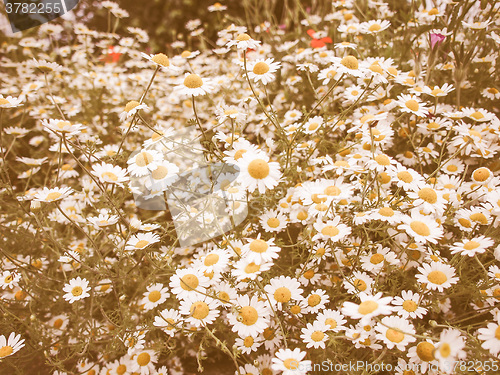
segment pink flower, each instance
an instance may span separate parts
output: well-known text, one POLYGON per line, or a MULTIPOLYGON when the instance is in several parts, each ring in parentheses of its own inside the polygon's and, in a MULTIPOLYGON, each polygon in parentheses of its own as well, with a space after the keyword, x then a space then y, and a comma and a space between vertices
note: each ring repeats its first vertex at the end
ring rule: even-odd
POLYGON ((431 48, 435 48, 434 47, 437 43, 438 45, 441 44, 446 37, 447 36, 437 33, 431 33, 430 36, 431 44, 431 48))

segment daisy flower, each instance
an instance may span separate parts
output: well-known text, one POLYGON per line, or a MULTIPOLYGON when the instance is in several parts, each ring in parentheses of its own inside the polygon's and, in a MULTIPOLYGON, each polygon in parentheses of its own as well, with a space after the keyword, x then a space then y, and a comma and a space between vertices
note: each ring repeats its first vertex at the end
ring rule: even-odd
POLYGON ((375 326, 375 330, 380 333, 375 336, 385 342, 388 349, 392 349, 394 347, 401 351, 405 351, 406 346, 410 343, 416 341, 416 338, 412 335, 416 334, 414 326, 405 319, 397 316, 390 316, 382 318, 380 323, 375 326))
POLYGON ((144 310, 148 311, 158 306, 167 300, 170 294, 168 291, 168 288, 164 287, 162 283, 156 283, 146 287, 147 291, 143 294, 144 296, 142 303, 144 303, 144 310))
POLYGON ((443 97, 454 90, 453 86, 447 83, 440 87, 438 86, 431 87, 425 86, 423 89, 423 93, 427 94, 434 97, 443 97))
POLYGON ((313 241, 320 240, 326 240, 330 239, 332 242, 341 241, 345 237, 351 233, 351 229, 344 224, 340 224, 340 217, 337 217, 333 220, 329 220, 325 222, 319 221, 315 222, 313 226, 319 232, 313 237, 313 241))
POLYGON ((113 225, 117 223, 119 219, 119 215, 111 215, 107 212, 103 212, 105 213, 101 213, 97 216, 89 217, 86 219, 92 224, 93 224, 96 229, 99 229, 108 226, 113 225))
POLYGON ((269 162, 269 157, 265 154, 261 152, 256 152, 246 151, 237 161, 237 165, 240 169, 240 173, 238 177, 239 182, 251 192, 251 193, 258 189, 259 193, 264 194, 267 189, 272 189, 278 185, 281 177, 280 166, 278 162, 269 162))
POLYGON ((269 321, 270 311, 264 301, 260 301, 256 296, 250 297, 246 294, 236 298, 237 311, 228 314, 229 323, 232 327, 232 331, 237 333, 241 337, 253 336, 254 337, 263 332, 269 326, 270 320, 269 321))
POLYGON ((48 202, 52 202, 61 200, 66 198, 70 196, 73 191, 70 187, 65 187, 61 188, 57 187, 50 189, 44 186, 43 190, 38 192, 33 198, 37 201, 48 202))
POLYGON ((475 237, 469 240, 467 239, 463 240, 460 242, 455 242, 450 249, 452 254, 459 253, 464 256, 467 255, 472 258, 475 254, 480 254, 485 252, 487 248, 493 246, 494 242, 493 240, 487 237, 483 236, 478 236, 480 237, 475 237))
POLYGON ((421 319, 427 312, 426 308, 419 306, 420 302, 420 295, 411 291, 407 291, 403 290, 400 297, 398 296, 394 297, 392 304, 395 306, 394 311, 399 315, 406 319, 411 318, 417 318, 421 319))
POLYGON ((165 333, 171 337, 173 337, 178 329, 179 329, 178 324, 182 321, 182 317, 176 309, 166 309, 159 312, 159 316, 156 316, 154 320, 153 325, 162 329, 165 333))
POLYGON ((372 317, 380 315, 388 315, 394 310, 390 304, 392 301, 392 297, 382 297, 382 292, 372 295, 362 292, 358 295, 361 301, 360 305, 347 301, 342 304, 342 313, 347 316, 353 319, 361 319, 361 324, 368 324, 372 317))
POLYGON ((130 365, 131 363, 131 371, 138 373, 142 375, 147 375, 153 373, 155 370, 155 364, 158 360, 157 354, 152 350, 142 350, 131 356, 130 365))
POLYGON ((23 101, 23 99, 22 97, 18 98, 17 99, 11 96, 4 97, 4 96, 0 94, 0 108, 12 108, 17 107, 21 105, 23 101))
POLYGON ((349 55, 342 58, 338 57, 332 57, 332 61, 334 69, 338 71, 341 74, 347 74, 351 75, 355 77, 362 77, 365 75, 365 71, 360 66, 358 59, 355 56, 349 55))
POLYGON ((306 300, 307 302, 307 312, 311 314, 315 314, 317 313, 324 308, 329 301, 329 297, 323 289, 317 289, 312 291, 309 295, 306 300))
POLYGON ((311 118, 304 124, 304 133, 308 134, 312 134, 319 130, 323 124, 324 120, 321 116, 315 116, 311 118))
POLYGON ((184 96, 192 97, 198 96, 205 95, 214 91, 214 87, 211 80, 206 78, 202 79, 199 75, 195 74, 191 74, 187 73, 184 78, 183 83, 179 85, 174 87, 174 90, 178 92, 179 95, 184 96))
MULTIPOLYGON (((261 346, 263 342, 261 338, 250 336, 248 336, 243 338, 239 338, 239 337, 235 339, 235 344, 238 349, 243 353, 246 354, 250 354, 251 352, 255 352, 261 346)), ((258 375, 258 372, 256 372, 255 375, 258 375)))
POLYGON ((179 310, 182 315, 186 315, 185 321, 196 327, 205 326, 214 322, 219 315, 218 305, 217 301, 210 297, 200 294, 195 294, 197 295, 190 294, 180 301, 180 305, 179 310))
POLYGON ((358 271, 355 271, 351 277, 346 277, 343 282, 343 286, 346 288, 348 293, 352 294, 356 294, 360 292, 370 293, 372 285, 374 280, 366 274, 358 271))
POLYGON ((272 369, 278 371, 282 371, 282 375, 303 375, 307 374, 311 367, 311 360, 303 360, 307 353, 302 351, 298 348, 296 348, 292 351, 291 349, 279 349, 275 354, 275 358, 272 359, 272 369))
POLYGON ((158 234, 147 232, 149 233, 139 233, 131 237, 126 243, 125 250, 131 251, 144 249, 149 246, 160 241, 160 238, 158 234))
POLYGON ((0 335, 0 360, 11 355, 15 353, 25 346, 24 341, 26 340, 21 338, 21 334, 16 334, 12 331, 7 340, 4 335, 0 335))
POLYGON ((146 104, 142 104, 138 102, 133 100, 134 101, 129 101, 124 108, 124 110, 120 113, 119 117, 121 122, 122 122, 127 119, 136 115, 139 110, 144 109, 142 110, 148 109, 147 105, 146 104))
POLYGON ((338 332, 345 329, 345 323, 347 322, 342 314, 338 310, 325 309, 320 313, 316 316, 316 320, 320 322, 325 324, 328 330, 332 330, 334 332, 338 332))
POLYGON ((405 94, 402 94, 398 96, 396 103, 400 106, 401 111, 414 114, 419 117, 425 117, 429 113, 428 108, 424 105, 422 103, 418 97, 405 94))
MULTIPOLYGON (((486 328, 479 328, 477 338, 482 341, 481 347, 489 351, 492 355, 497 357, 500 352, 500 325, 497 321, 488 323, 486 328)), ((1 340, 0 343, 1 346, 1 340)))
POLYGON ((180 69, 172 64, 171 63, 169 59, 166 55, 162 53, 154 54, 149 55, 141 52, 141 56, 146 59, 158 66, 162 68, 164 71, 168 71, 175 72, 179 71, 180 69))
POLYGON ((259 220, 262 227, 266 232, 280 232, 286 227, 288 220, 286 216, 282 213, 275 210, 269 210, 262 215, 261 215, 259 220))
POLYGON ((413 202, 413 206, 420 209, 425 213, 435 213, 442 214, 446 207, 446 200, 442 196, 440 192, 434 189, 429 185, 423 185, 422 187, 415 189, 415 191, 408 191, 408 197, 414 200, 413 202))
POLYGON ((190 295, 196 295, 200 293, 205 293, 206 289, 210 285, 210 281, 198 268, 194 268, 190 267, 192 268, 177 269, 174 275, 171 276, 169 285, 172 293, 179 299, 183 299, 190 295))
POLYGON ((127 334, 123 341, 125 346, 128 348, 126 352, 130 355, 139 350, 144 348, 145 338, 144 340, 146 332, 142 331, 138 331, 140 332, 134 332, 130 334, 127 334))
POLYGON ((255 280, 261 273, 270 269, 273 264, 272 262, 264 262, 260 264, 256 264, 256 263, 244 258, 243 258, 234 264, 234 268, 231 272, 233 276, 237 278, 237 280, 246 280, 244 279, 255 280))
POLYGON ((228 41, 226 44, 227 47, 231 47, 235 45, 237 49, 244 50, 244 51, 248 49, 255 49, 259 46, 261 42, 253 39, 247 34, 245 33, 241 33, 233 40, 228 41))
POLYGON ((452 373, 454 370, 454 364, 457 358, 462 359, 466 358, 466 353, 463 349, 466 344, 464 339, 461 335, 460 331, 456 329, 446 329, 440 333, 440 339, 437 345, 434 354, 435 357, 439 362, 441 369, 448 373, 452 373))
POLYGON ((260 59, 250 63, 247 69, 247 74, 249 79, 251 79, 255 82, 260 82, 266 85, 271 82, 275 80, 275 72, 281 67, 281 63, 275 62, 273 58, 269 58, 264 60, 260 59))
POLYGON ((139 177, 149 175, 153 171, 157 169, 159 164, 163 160, 163 156, 160 152, 153 150, 147 149, 149 150, 142 150, 127 160, 128 167, 128 171, 134 176, 139 177))
POLYGON ((18 285, 18 281, 19 282, 21 277, 18 273, 9 271, 10 270, 7 270, 3 272, 3 273, 0 277, 0 285, 2 289, 6 289, 9 288, 11 289, 18 285))
POLYGON ((474 170, 471 176, 472 180, 477 183, 482 184, 486 184, 490 182, 493 177, 493 175, 492 171, 485 167, 481 167, 474 170))
POLYGON ((89 292, 91 288, 90 289, 88 281, 84 278, 77 277, 70 280, 68 284, 63 287, 63 291, 67 293, 62 297, 70 303, 83 299, 90 296, 89 292))
POLYGON ((275 259, 279 257, 280 247, 274 245, 274 239, 270 239, 266 241, 260 239, 260 233, 258 239, 250 240, 247 244, 243 246, 241 256, 245 259, 254 263, 259 264, 267 262, 271 262, 275 259))
POLYGON ((300 337, 306 345, 307 349, 308 348, 314 347, 315 349, 320 348, 325 349, 325 343, 328 338, 327 332, 328 328, 325 324, 317 320, 313 324, 307 323, 306 327, 301 329, 302 335, 301 333, 300 337))
POLYGON ((91 173, 95 176, 98 177, 101 183, 108 183, 115 184, 121 187, 123 187, 122 183, 128 181, 128 177, 126 175, 127 171, 121 167, 103 162, 100 164, 93 164, 91 173))
POLYGON ((287 276, 281 276, 273 278, 269 281, 269 284, 264 287, 265 292, 267 293, 270 301, 273 306, 277 306, 280 311, 283 307, 283 304, 288 303, 292 300, 297 300, 301 298, 301 294, 304 290, 300 288, 301 284, 297 280, 287 276))
POLYGON ((387 29, 391 24, 389 21, 385 20, 371 20, 367 22, 363 22, 359 25, 360 31, 361 33, 366 34, 370 34, 374 35, 378 33, 387 29))
POLYGON ((420 267, 417 268, 420 273, 416 275, 417 281, 427 285, 427 288, 441 292, 445 289, 451 287, 452 284, 456 284, 459 279, 458 277, 455 277, 455 270, 452 266, 439 262, 433 261, 429 264, 425 263, 420 267))
POLYGON ((441 229, 438 223, 430 217, 417 213, 413 211, 410 216, 403 217, 403 224, 399 225, 397 229, 405 230, 408 234, 414 238, 416 242, 421 243, 430 242, 436 244, 443 235, 443 229, 441 229))

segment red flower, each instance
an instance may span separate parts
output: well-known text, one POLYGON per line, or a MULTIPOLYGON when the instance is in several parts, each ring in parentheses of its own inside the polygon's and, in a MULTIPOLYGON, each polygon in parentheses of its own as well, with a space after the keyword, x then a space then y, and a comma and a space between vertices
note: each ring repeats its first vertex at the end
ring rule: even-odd
POLYGON ((314 39, 310 42, 310 46, 313 48, 320 48, 326 46, 326 43, 330 43, 329 44, 333 43, 332 39, 330 37, 326 37, 319 39, 314 38, 315 33, 316 33, 313 29, 309 29, 308 31, 307 29, 307 34, 314 39))
POLYGON ((108 52, 104 55, 101 57, 101 61, 103 61, 106 63, 116 63, 118 62, 121 55, 121 53, 115 51, 113 46, 109 46, 108 48, 108 52))

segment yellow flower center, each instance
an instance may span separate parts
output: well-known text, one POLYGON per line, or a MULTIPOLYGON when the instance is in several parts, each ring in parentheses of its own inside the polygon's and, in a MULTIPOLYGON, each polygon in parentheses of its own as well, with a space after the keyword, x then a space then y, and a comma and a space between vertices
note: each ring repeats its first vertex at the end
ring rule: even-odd
POLYGON ((256 323, 258 319, 259 316, 257 311, 254 307, 250 306, 246 306, 242 307, 238 316, 238 321, 248 326, 250 326, 256 323))
POLYGON ((360 279, 355 279, 353 282, 354 287, 358 289, 360 291, 365 291, 367 289, 367 285, 366 282, 360 279))
POLYGON ((181 57, 186 58, 190 57, 191 56, 191 52, 187 50, 186 50, 181 53, 181 57))
POLYGON ((340 231, 339 230, 337 227, 330 225, 326 226, 321 230, 321 232, 323 235, 333 237, 339 234, 340 231))
POLYGON ((253 241, 252 241, 249 246, 250 250, 257 253, 262 253, 266 252, 269 246, 265 241, 258 239, 253 241))
POLYGON ((378 210, 379 214, 386 217, 390 217, 394 216, 394 210, 393 210, 389 207, 384 207, 378 210))
POLYGON ((254 340, 252 336, 249 336, 245 338, 243 342, 245 347, 249 348, 250 347, 254 344, 254 340))
POLYGON ((0 349, 0 358, 2 358, 11 355, 13 352, 13 348, 10 346, 5 346, 1 348, 0 349))
POLYGON ((71 291, 72 295, 76 297, 82 295, 83 291, 82 287, 78 286, 74 287, 71 291))
POLYGON ((268 64, 264 62, 257 62, 253 68, 253 73, 257 74, 258 75, 262 75, 268 72, 270 69, 268 64))
POLYGON ((301 311, 301 307, 298 305, 293 305, 292 307, 291 305, 290 311, 294 314, 299 314, 301 311))
POLYGON ((229 302, 230 298, 227 292, 221 291, 218 294, 218 298, 224 302, 229 302))
POLYGON ((45 200, 48 201, 54 201, 58 199, 62 196, 62 193, 58 192, 52 192, 47 195, 45 200))
POLYGON ((370 26, 368 30, 372 32, 375 32, 380 30, 381 29, 381 25, 380 25, 376 23, 370 26))
POLYGON ((439 13, 438 9, 436 8, 431 8, 433 9, 429 10, 428 15, 432 16, 433 15, 438 15, 439 13))
POLYGON ((432 90, 431 93, 431 94, 435 96, 439 94, 443 94, 444 92, 443 90, 439 88, 436 88, 432 90))
POLYGON ((270 169, 269 165, 265 160, 261 159, 254 159, 249 163, 248 168, 248 172, 251 177, 255 179, 263 179, 267 177, 269 175, 270 169))
POLYGON ((287 358, 283 363, 284 367, 290 370, 297 370, 299 367, 299 361, 293 358, 287 358))
POLYGON ((160 180, 164 178, 168 175, 168 168, 164 166, 160 165, 152 172, 152 175, 153 179, 158 180, 160 180))
POLYGON ((419 198, 420 198, 427 202, 431 204, 435 204, 437 201, 437 193, 431 188, 424 188, 420 190, 419 190, 418 194, 419 198))
POLYGON ((345 67, 351 70, 357 70, 359 65, 358 66, 358 62, 357 58, 351 55, 343 57, 340 63, 345 67))
POLYGON ((205 257, 204 264, 206 266, 211 266, 215 264, 219 261, 219 255, 217 254, 210 254, 205 257))
POLYGON ((186 76, 183 83, 187 88, 193 89, 201 87, 203 84, 202 78, 195 74, 190 74, 186 76))
POLYGON ((447 358, 451 353, 451 348, 449 344, 447 343, 442 343, 439 347, 439 351, 440 355, 444 358, 447 358))
POLYGON ((384 260, 384 256, 382 254, 378 253, 375 254, 370 257, 370 262, 373 264, 377 264, 381 263, 384 260))
POLYGON ((402 305, 403 309, 407 311, 408 312, 412 312, 416 311, 416 310, 418 306, 413 300, 405 300, 402 305))
POLYGON ((500 325, 496 328, 495 333, 495 335, 494 335, 497 340, 500 340, 500 325))
POLYGON ((125 107, 125 112, 129 112, 130 111, 136 107, 140 105, 140 103, 136 101, 129 101, 125 107))
POLYGON ((374 160, 380 165, 385 166, 390 165, 390 159, 384 154, 379 154, 381 155, 377 155, 374 160))
POLYGON ((149 301, 154 303, 161 299, 161 292, 156 290, 151 292, 150 292, 148 297, 149 301))
POLYGON ((116 182, 118 180, 118 176, 115 174, 111 172, 105 172, 101 175, 104 180, 106 180, 116 182))
POLYGON ((269 218, 267 221, 267 225, 272 228, 277 228, 280 224, 280 223, 279 219, 275 218, 269 218))
POLYGON ((238 41, 246 41, 251 39, 251 38, 248 34, 244 33, 240 34, 239 34, 236 39, 238 41))
POLYGON ((153 156, 149 153, 145 151, 139 153, 136 158, 135 160, 136 164, 140 167, 144 167, 149 164, 154 160, 153 156))
POLYGON ((358 308, 358 312, 363 315, 366 315, 371 313, 377 309, 378 307, 378 303, 374 301, 365 301, 361 303, 358 308))
POLYGON ((477 242, 472 240, 473 241, 469 241, 463 245, 463 246, 465 250, 472 250, 478 248, 480 245, 481 244, 477 242))
POLYGON ((428 274, 427 278, 431 283, 435 284, 440 285, 446 282, 447 281, 447 277, 442 271, 434 270, 428 274))
POLYGON ((391 328, 389 328, 386 332, 386 337, 391 341, 397 343, 402 342, 405 336, 402 332, 401 332, 391 328))
POLYGON ((136 243, 135 248, 140 249, 141 249, 145 247, 149 244, 149 241, 145 240, 140 240, 136 243))
POLYGON ((150 361, 150 355, 147 353, 142 353, 138 355, 137 359, 137 363, 141 366, 146 366, 150 361))
POLYGON ((411 229, 417 234, 426 237, 424 236, 429 236, 431 232, 430 231, 429 227, 424 223, 420 221, 413 221, 410 225, 411 229))
POLYGON ((419 108, 419 104, 416 100, 412 99, 409 99, 405 104, 406 107, 412 111, 417 112, 419 108))
POLYGON ((152 61, 156 63, 165 67, 166 67, 170 66, 170 62, 168 57, 164 54, 162 53, 160 53, 153 56, 152 61))
POLYGON ((471 215, 470 214, 470 219, 483 225, 489 224, 488 223, 488 221, 486 217, 483 213, 475 213, 471 215))
POLYGON ((284 287, 280 287, 279 289, 278 287, 274 293, 274 297, 277 302, 284 303, 288 302, 291 298, 291 292, 288 288, 284 287))
POLYGON ((317 306, 321 301, 321 297, 317 294, 312 294, 312 295, 308 297, 308 305, 311 307, 317 306))
POLYGON ((119 375, 124 375, 127 370, 127 369, 126 365, 122 364, 120 364, 116 369, 116 373, 119 375))
POLYGON ((325 324, 330 326, 331 329, 335 329, 337 327, 337 323, 335 319, 331 318, 327 318, 325 321, 325 324))
POLYGON ((473 113, 469 116, 477 120, 483 119, 485 117, 481 112, 477 112, 477 111, 473 113))
POLYGON ((417 345, 416 352, 418 356, 422 361, 429 362, 433 361, 435 358, 433 354, 435 348, 433 344, 425 341, 423 342, 422 342, 417 345))
POLYGON ((311 339, 316 342, 319 342, 323 340, 325 336, 324 332, 320 331, 314 331, 311 335, 311 339))
POLYGON ((198 302, 193 303, 190 308, 190 312, 191 316, 197 319, 201 320, 207 317, 210 311, 208 306, 206 303, 201 301, 196 301, 198 302))
POLYGON ((483 167, 476 169, 473 173, 473 178, 475 181, 482 182, 486 181, 490 176, 491 174, 490 170, 484 167, 483 167))
POLYGON ((0 98, 0 105, 10 104, 9 101, 3 98, 0 98))
POLYGON ((260 265, 258 265, 253 262, 251 262, 245 267, 244 272, 248 274, 254 273, 260 270, 260 265))
POLYGON ((199 284, 199 281, 197 276, 192 274, 187 274, 181 278, 180 283, 181 288, 187 291, 189 291, 197 288, 199 284))
POLYGON ((56 319, 53 323, 53 327, 57 329, 60 329, 63 324, 64 321, 60 318, 56 319))

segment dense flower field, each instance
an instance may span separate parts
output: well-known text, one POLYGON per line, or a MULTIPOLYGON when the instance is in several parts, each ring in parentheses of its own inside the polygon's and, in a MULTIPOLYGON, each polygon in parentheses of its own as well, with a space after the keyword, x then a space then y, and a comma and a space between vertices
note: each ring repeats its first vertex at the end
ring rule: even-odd
POLYGON ((500 161, 499 1, 402 1, 396 9, 394 2, 342 0, 314 1, 309 9, 297 1, 286 2, 281 21, 268 11, 271 1, 243 1, 241 20, 224 15, 231 2, 212 4, 206 11, 218 14, 219 24, 204 25, 197 19, 185 24, 190 43, 179 39, 163 51, 150 51, 147 32, 127 25, 128 14, 115 3, 105 0, 96 11, 108 17, 108 30, 92 30, 82 23, 58 20, 26 33, 13 34, 0 47, 0 318, 0 374, 72 374, 103 375, 215 373, 249 375, 342 373, 355 374, 500 374, 500 161), (204 37, 204 27, 216 28, 218 38, 212 41, 204 37), (215 202, 223 205, 222 214, 210 209, 215 202))

